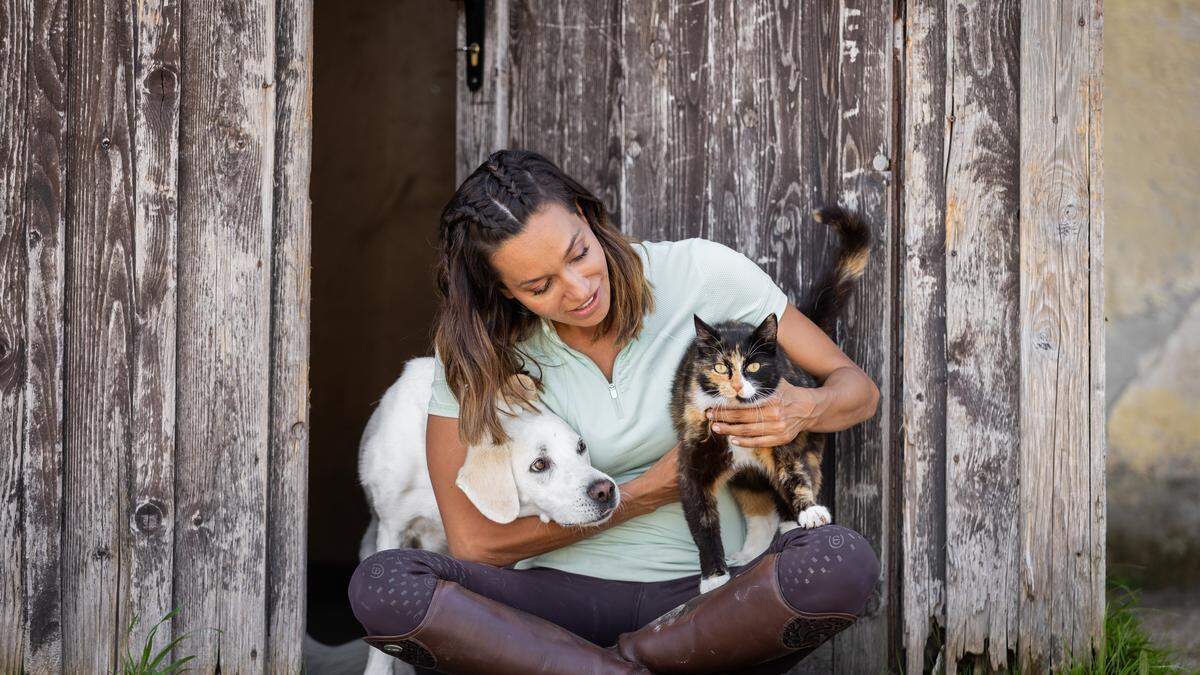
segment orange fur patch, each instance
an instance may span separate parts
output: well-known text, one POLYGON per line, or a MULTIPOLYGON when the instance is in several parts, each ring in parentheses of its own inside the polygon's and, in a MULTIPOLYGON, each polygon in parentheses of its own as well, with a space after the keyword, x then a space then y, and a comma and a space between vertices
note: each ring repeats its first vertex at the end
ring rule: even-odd
POLYGON ((757 516, 766 515, 776 510, 775 503, 770 492, 745 490, 741 488, 731 487, 731 492, 744 514, 748 516, 757 516))

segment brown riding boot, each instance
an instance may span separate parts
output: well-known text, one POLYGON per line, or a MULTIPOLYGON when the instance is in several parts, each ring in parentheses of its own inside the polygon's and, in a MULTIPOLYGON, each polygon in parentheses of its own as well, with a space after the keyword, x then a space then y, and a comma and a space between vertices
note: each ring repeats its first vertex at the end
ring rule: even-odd
POLYGON ((720 587, 693 598, 638 630, 618 637, 618 651, 624 658, 644 665, 655 673, 722 673, 750 667, 799 651, 811 651, 856 620, 856 615, 837 612, 811 614, 794 610, 782 595, 776 571, 779 553, 769 553, 720 587))
POLYGON ((425 617, 415 629, 403 635, 364 637, 364 641, 390 655, 416 666, 453 674, 522 675, 533 673, 570 674, 648 673, 645 668, 625 660, 613 650, 606 650, 546 620, 487 598, 450 581, 438 580, 425 617))

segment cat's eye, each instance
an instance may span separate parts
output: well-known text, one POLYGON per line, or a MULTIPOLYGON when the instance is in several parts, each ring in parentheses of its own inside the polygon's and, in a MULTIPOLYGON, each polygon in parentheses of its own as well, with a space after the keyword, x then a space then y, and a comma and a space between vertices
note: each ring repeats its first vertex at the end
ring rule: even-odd
POLYGON ((757 372, 760 368, 760 364, 756 362, 752 362, 746 366, 746 371, 750 373, 757 372))
POLYGON ((550 462, 544 458, 538 457, 530 466, 531 472, 538 473, 543 472, 549 468, 550 462))
POLYGON ((728 372, 728 369, 724 363, 717 363, 714 367, 714 369, 717 373, 724 374, 728 372))
POLYGON ((585 442, 581 439, 578 444, 577 449, 577 454, 583 455, 587 450, 585 442))

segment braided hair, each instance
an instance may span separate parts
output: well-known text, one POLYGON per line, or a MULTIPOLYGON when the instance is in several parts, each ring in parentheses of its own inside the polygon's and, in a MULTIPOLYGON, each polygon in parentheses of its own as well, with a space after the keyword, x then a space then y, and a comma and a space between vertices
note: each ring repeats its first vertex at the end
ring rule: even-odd
POLYGON ((541 391, 541 380, 519 344, 533 333, 539 319, 519 301, 502 295, 502 285, 489 257, 509 238, 521 233, 530 216, 546 205, 554 202, 571 212, 581 211, 605 253, 611 286, 612 308, 598 328, 597 335, 615 334, 619 345, 635 337, 641 328, 643 316, 653 308, 651 292, 640 261, 631 244, 610 222, 601 200, 543 156, 528 150, 501 150, 493 153, 464 180, 441 213, 438 239, 439 253, 436 269, 436 287, 441 301, 434 329, 434 346, 444 366, 447 383, 460 403, 459 430, 465 443, 478 444, 488 435, 493 443, 507 442, 496 404, 527 405, 514 376, 525 370, 541 391))

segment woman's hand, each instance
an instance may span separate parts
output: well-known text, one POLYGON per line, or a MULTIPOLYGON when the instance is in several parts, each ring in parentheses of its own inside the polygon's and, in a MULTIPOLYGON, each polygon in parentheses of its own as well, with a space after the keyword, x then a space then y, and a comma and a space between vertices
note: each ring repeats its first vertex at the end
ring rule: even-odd
POLYGON ((798 387, 782 379, 774 394, 754 406, 742 408, 713 407, 706 411, 708 419, 713 420, 713 432, 730 436, 730 443, 745 447, 773 447, 789 443, 802 432, 812 428, 831 405, 833 396, 830 389, 798 387))
POLYGON ((666 453, 641 475, 620 485, 623 503, 627 495, 647 512, 679 500, 678 475, 678 464, 679 444, 666 453))

